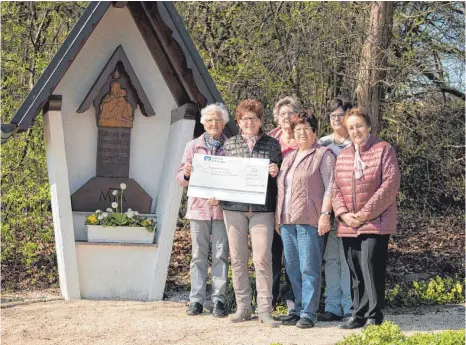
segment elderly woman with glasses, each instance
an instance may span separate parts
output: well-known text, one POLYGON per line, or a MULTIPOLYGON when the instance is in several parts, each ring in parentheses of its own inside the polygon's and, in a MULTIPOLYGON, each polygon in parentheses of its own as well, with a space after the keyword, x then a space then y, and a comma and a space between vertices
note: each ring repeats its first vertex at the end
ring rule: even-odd
MULTIPOLYGON (((267 134, 279 140, 283 157, 285 157, 291 152, 297 148, 297 143, 293 133, 292 126, 298 119, 298 112, 300 109, 300 105, 297 99, 293 97, 287 96, 279 100, 275 105, 273 109, 274 121, 279 126, 267 134)), ((280 289, 282 272, 283 249, 283 245, 281 237, 278 232, 274 232, 272 247, 273 281, 272 292, 273 296, 272 303, 274 307, 279 303, 280 299, 286 303, 288 315, 294 314, 294 299, 291 286, 288 276, 285 271, 285 286, 280 289)))
MULTIPOLYGON (((206 280, 208 272, 208 258, 211 233, 212 235, 212 288, 213 316, 218 317, 226 317, 225 296, 228 274, 228 240, 223 217, 223 212, 219 201, 211 199, 208 200, 189 196, 187 208, 186 218, 190 220, 190 225, 192 244, 192 257, 190 267, 191 281, 190 304, 187 310, 187 314, 193 316, 203 313, 203 305, 206 295, 206 280)), ((186 146, 181 164, 176 177, 180 186, 187 187, 192 173, 192 161, 195 153, 222 156, 224 155, 224 145, 226 138, 222 132, 229 119, 229 115, 225 106, 219 102, 208 106, 201 110, 201 121, 206 132, 196 139, 189 142, 186 146)))
POLYGON ((335 157, 329 149, 320 145, 316 142, 317 121, 313 115, 302 113, 293 130, 299 148, 291 153, 284 159, 278 179, 278 191, 276 215, 276 224, 279 224, 284 247, 286 271, 290 279, 295 299, 295 314, 283 319, 281 324, 288 325, 295 325, 300 328, 309 328, 313 327, 317 319, 321 285, 321 267, 323 251, 324 236, 330 229, 330 214, 332 206, 332 198, 333 170, 335 163, 335 157))
MULTIPOLYGON (((325 309, 324 313, 318 315, 318 321, 330 321, 345 320, 350 317, 351 299, 349 269, 345 259, 342 240, 336 236, 336 230, 337 226, 332 212, 332 229, 325 237, 324 262, 326 287, 325 292, 325 309)), ((346 111, 351 108, 351 104, 339 98, 335 98, 330 103, 328 108, 330 124, 332 129, 332 133, 319 139, 318 143, 323 146, 328 147, 337 156, 344 148, 348 147, 351 143, 348 132, 343 123, 343 119, 346 111)))
POLYGON ((291 125, 297 121, 298 117, 297 115, 300 108, 298 100, 293 97, 288 96, 279 100, 275 105, 273 110, 274 120, 278 125, 278 126, 267 134, 277 139, 281 145, 283 158, 297 147, 295 137, 294 139, 292 128, 291 130, 291 125))
POLYGON ((272 309, 272 258, 271 251, 274 228, 274 214, 276 203, 276 179, 282 159, 282 155, 280 145, 277 140, 264 133, 261 128, 264 116, 263 106, 257 99, 246 99, 240 103, 236 109, 236 119, 241 131, 239 135, 229 138, 226 142, 224 147, 226 156, 269 159, 270 160, 268 181, 265 204, 261 205, 236 202, 222 201, 230 249, 233 285, 235 291, 237 310, 231 319, 232 323, 251 319, 252 310, 251 305, 252 300, 249 278, 248 260, 249 258, 248 233, 251 237, 253 262, 255 267, 258 311, 259 320, 267 326, 277 326, 271 315, 272 309))
POLYGON ((385 276, 389 237, 396 232, 397 218, 396 198, 400 185, 400 173, 396 155, 390 144, 379 139, 370 133, 371 119, 363 109, 354 108, 345 113, 344 124, 353 143, 339 153, 335 168, 335 182, 333 188, 333 207, 336 217, 340 219, 337 235, 342 238, 345 255, 350 271, 352 291, 351 295, 352 299, 351 316, 338 327, 345 329, 351 329, 371 325, 380 325, 383 321, 383 310, 385 299, 385 276))

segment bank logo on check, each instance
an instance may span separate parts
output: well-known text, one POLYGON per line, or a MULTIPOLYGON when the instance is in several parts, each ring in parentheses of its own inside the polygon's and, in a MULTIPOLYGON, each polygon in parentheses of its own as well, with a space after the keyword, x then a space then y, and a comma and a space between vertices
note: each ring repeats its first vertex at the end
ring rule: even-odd
POLYGON ((211 159, 211 157, 207 156, 205 156, 204 159, 204 161, 210 161, 211 159))

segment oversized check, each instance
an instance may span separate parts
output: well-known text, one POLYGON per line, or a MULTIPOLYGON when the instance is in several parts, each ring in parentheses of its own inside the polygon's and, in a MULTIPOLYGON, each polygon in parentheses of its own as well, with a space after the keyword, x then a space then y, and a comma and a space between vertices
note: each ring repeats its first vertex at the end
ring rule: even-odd
POLYGON ((207 199, 214 198, 218 200, 239 202, 264 205, 267 191, 269 159, 230 157, 195 154, 192 163, 193 167, 189 182, 188 196, 199 197, 207 199))

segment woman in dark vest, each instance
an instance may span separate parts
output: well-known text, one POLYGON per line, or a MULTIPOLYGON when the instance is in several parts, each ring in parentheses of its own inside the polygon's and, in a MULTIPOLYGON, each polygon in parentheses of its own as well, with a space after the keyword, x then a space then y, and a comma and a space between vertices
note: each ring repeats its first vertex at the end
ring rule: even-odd
POLYGON ((239 104, 236 110, 236 120, 241 130, 240 134, 229 139, 225 143, 224 148, 226 156, 270 159, 268 183, 265 204, 263 205, 221 201, 224 212, 224 218, 229 240, 233 285, 235 291, 237 310, 231 319, 232 323, 250 319, 252 311, 251 304, 251 293, 248 266, 249 253, 248 242, 248 234, 251 234, 253 262, 255 267, 258 310, 259 320, 267 326, 277 326, 271 315, 272 309, 272 261, 271 250, 274 228, 274 213, 276 205, 276 179, 282 159, 282 155, 280 145, 277 140, 265 134, 261 128, 264 116, 263 106, 257 99, 246 99, 239 104))

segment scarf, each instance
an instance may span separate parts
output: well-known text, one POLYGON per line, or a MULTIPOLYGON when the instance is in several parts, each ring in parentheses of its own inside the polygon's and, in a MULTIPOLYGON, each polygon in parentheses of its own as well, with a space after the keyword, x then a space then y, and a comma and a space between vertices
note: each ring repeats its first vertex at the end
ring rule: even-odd
POLYGON ((355 162, 354 160, 355 178, 357 179, 361 179, 363 176, 363 171, 367 165, 367 164, 363 162, 361 158, 359 148, 360 150, 360 146, 356 144, 354 144, 355 150, 355 162))
POLYGON ((250 135, 242 134, 243 139, 245 140, 248 146, 250 152, 252 153, 252 151, 258 139, 259 139, 260 135, 250 135))
POLYGON ((223 146, 225 141, 225 137, 222 135, 217 139, 213 138, 211 135, 206 132, 204 138, 205 144, 208 151, 210 151, 212 155, 216 155, 217 151, 221 149, 223 146))

